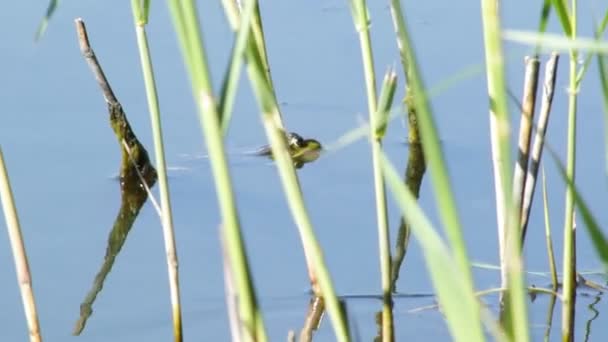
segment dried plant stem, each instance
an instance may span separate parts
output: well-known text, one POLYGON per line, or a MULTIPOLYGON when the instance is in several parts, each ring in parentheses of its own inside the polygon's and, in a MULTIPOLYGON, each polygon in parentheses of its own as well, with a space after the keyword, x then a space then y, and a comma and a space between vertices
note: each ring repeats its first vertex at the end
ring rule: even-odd
POLYGON ((18 282, 21 294, 31 342, 37 342, 42 341, 35 302, 33 291, 31 275, 23 239, 11 188, 8 175, 1 148, 0 149, 0 197, 5 217, 10 242, 15 264, 18 282))
MULTIPOLYGON (((516 202, 515 207, 520 214, 523 201, 523 197, 528 166, 531 139, 537 90, 538 86, 539 65, 539 61, 538 57, 526 57, 525 62, 526 67, 525 72, 524 89, 522 99, 522 110, 520 123, 518 160, 515 166, 513 182, 513 198, 516 202)), ((522 239, 522 247, 523 245, 523 237, 522 239)))
POLYGON ((541 105, 531 156, 531 162, 526 177, 523 200, 522 201, 521 223, 522 231, 522 245, 526 232, 530 214, 530 210, 534 194, 544 143, 544 139, 546 132, 553 100, 559 56, 557 53, 553 53, 546 65, 545 70, 544 81, 541 101, 541 105))

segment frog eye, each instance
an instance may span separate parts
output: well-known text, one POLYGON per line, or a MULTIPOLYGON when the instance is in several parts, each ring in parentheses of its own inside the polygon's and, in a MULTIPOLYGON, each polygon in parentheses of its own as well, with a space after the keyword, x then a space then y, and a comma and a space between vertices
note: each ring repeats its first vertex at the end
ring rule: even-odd
POLYGON ((288 144, 289 146, 302 147, 303 142, 304 144, 304 139, 299 135, 295 133, 292 132, 288 134, 288 144))

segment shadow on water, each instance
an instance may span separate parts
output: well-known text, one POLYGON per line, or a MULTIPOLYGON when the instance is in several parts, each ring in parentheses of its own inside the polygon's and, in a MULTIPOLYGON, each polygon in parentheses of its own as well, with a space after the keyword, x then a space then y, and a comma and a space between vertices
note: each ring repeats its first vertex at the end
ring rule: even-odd
POLYGON ((137 138, 130 125, 120 103, 116 98, 89 44, 86 29, 82 21, 76 21, 77 29, 82 53, 90 67, 101 88, 108 107, 110 123, 121 149, 121 161, 119 177, 121 192, 121 206, 110 233, 103 263, 94 280, 93 285, 80 306, 80 316, 74 327, 73 334, 78 335, 82 332, 88 319, 93 314, 92 306, 97 296, 103 288, 104 281, 111 270, 117 256, 121 250, 140 210, 148 197, 147 188, 152 187, 157 179, 157 172, 150 162, 147 151, 137 138))

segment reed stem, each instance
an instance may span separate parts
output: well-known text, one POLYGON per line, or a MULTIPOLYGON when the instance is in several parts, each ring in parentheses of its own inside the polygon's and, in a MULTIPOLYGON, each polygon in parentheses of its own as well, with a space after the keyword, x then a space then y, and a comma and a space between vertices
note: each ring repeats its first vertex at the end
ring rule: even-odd
POLYGON ((30 342, 41 342, 42 340, 33 290, 32 281, 26 250, 21 231, 21 229, 15 204, 8 174, 1 147, 0 150, 0 198, 5 216, 6 224, 10 242, 14 260, 18 282, 24 307, 26 321, 27 321, 30 342))
POLYGON ((160 116, 160 108, 151 58, 145 26, 149 21, 138 0, 132 0, 131 2, 143 76, 150 115, 155 149, 156 168, 158 175, 158 179, 160 195, 161 220, 163 233, 168 272, 173 322, 173 334, 175 342, 181 342, 183 338, 179 281, 178 263, 172 213, 168 182, 161 121, 160 116))

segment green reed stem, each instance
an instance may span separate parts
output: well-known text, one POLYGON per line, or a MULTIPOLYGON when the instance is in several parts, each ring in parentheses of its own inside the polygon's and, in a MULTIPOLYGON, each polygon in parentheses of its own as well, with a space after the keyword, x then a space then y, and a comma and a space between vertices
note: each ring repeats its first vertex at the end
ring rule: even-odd
POLYGON ((420 207, 415 197, 402 181, 385 155, 381 153, 383 175, 388 187, 396 200, 405 221, 411 228, 412 234, 421 246, 425 261, 437 295, 438 302, 441 306, 442 312, 445 316, 447 325, 454 341, 485 341, 481 324, 479 302, 476 297, 472 287, 462 275, 455 253, 445 244, 420 207))
MULTIPOLYGON (((254 58, 263 65, 265 78, 266 78, 272 90, 274 101, 278 103, 275 90, 270 72, 270 66, 268 60, 265 41, 262 24, 261 15, 258 2, 256 2, 251 23, 251 31, 253 39, 248 41, 253 47, 253 56, 248 59, 254 58)), ((238 31, 240 28, 241 17, 245 10, 242 1, 238 0, 221 0, 230 24, 234 31, 238 31)), ((285 125, 282 119, 282 116, 279 110, 278 124, 281 129, 285 130, 285 125)), ((249 71, 250 75, 253 71, 249 71)), ((248 68, 250 67, 248 63, 248 68)))
POLYGON ((20 290, 29 332, 30 342, 41 342, 42 340, 33 290, 32 281, 29 265, 20 225, 12 191, 1 147, 0 150, 0 195, 10 242, 15 264, 18 283, 20 290))
POLYGON ((168 4, 172 14, 174 26, 180 39, 181 50, 191 78, 193 94, 199 109, 199 119, 206 143, 215 184, 222 218, 222 229, 225 229, 226 247, 232 270, 235 274, 235 281, 238 294, 240 320, 244 326, 246 340, 267 341, 266 334, 261 314, 254 291, 244 243, 242 236, 231 179, 224 147, 218 112, 213 96, 208 65, 200 30, 195 3, 191 0, 169 0, 168 4))
POLYGON ((183 341, 180 295, 179 282, 178 261, 173 223, 172 213, 168 182, 161 122, 160 117, 160 109, 155 80, 145 27, 148 21, 149 1, 145 1, 142 12, 139 0, 132 0, 131 2, 140 57, 152 127, 155 150, 156 168, 158 174, 161 208, 161 217, 168 271, 171 303, 172 308, 174 341, 179 342, 183 341))
POLYGON ((358 32, 363 63, 370 125, 370 141, 372 148, 372 158, 376 208, 380 257, 381 279, 384 302, 382 313, 382 340, 388 342, 394 340, 393 331, 393 322, 391 302, 391 273, 390 240, 386 191, 381 168, 380 153, 382 149, 382 142, 383 132, 378 134, 380 127, 387 124, 381 122, 381 116, 377 114, 378 110, 378 101, 376 91, 376 79, 374 67, 374 61, 369 26, 370 20, 365 0, 354 0, 351 6, 355 27, 358 32))
MULTIPOLYGON (((566 190, 565 201, 565 207, 563 259, 563 291, 562 314, 562 341, 572 341, 574 333, 574 324, 575 318, 574 314, 576 297, 576 240, 574 224, 574 208, 575 204, 573 188, 569 186, 566 190)), ((577 73, 578 53, 576 49, 570 49, 569 90, 567 145, 567 150, 566 173, 568 179, 575 185, 576 141, 577 105, 577 95, 578 91, 577 82, 577 73)), ((571 32, 570 39, 576 39, 577 33, 577 1, 573 0, 571 4, 571 11, 569 18, 571 32)))
MULTIPOLYGON (((278 108, 271 85, 266 77, 263 64, 259 58, 255 58, 255 45, 250 44, 247 52, 248 68, 252 85, 262 111, 262 117, 266 133, 270 142, 285 194, 291 211, 299 231, 302 242, 309 266, 309 272, 316 278, 333 324, 337 340, 342 341, 350 341, 350 335, 348 331, 348 325, 335 292, 323 255, 320 245, 316 238, 304 201, 300 185, 291 157, 287 151, 284 131, 279 125, 279 115, 278 108)), ((255 0, 251 0, 245 5, 250 6, 255 5, 255 0)))
MULTIPOLYGON (((462 282, 463 290, 459 295, 460 299, 470 304, 466 324, 461 321, 456 310, 446 314, 447 322, 451 333, 459 340, 483 340, 483 334, 481 326, 480 308, 473 294, 474 288, 469 261, 461 227, 455 199, 449 179, 448 170, 442 150, 437 129, 432 115, 427 92, 424 85, 413 48, 403 16, 400 0, 391 0, 391 9, 402 60, 407 62, 409 73, 409 87, 414 95, 412 101, 417 114, 424 155, 428 163, 436 201, 442 223, 451 248, 459 276, 462 282)), ((449 298, 440 296, 440 303, 444 304, 449 298)), ((434 279, 434 286, 440 290, 442 285, 435 282, 439 280, 434 279)), ((409 217, 409 212, 403 214, 409 217)), ((413 232, 415 227, 411 227, 413 232)))
POLYGON ((549 208, 547 192, 545 171, 543 167, 542 172, 542 189, 543 203, 545 226, 545 235, 547 248, 548 258, 550 268, 552 283, 552 287, 555 292, 557 290, 559 285, 554 253, 552 240, 551 233, 551 227, 549 215, 549 208))
POLYGON ((389 342, 394 340, 394 334, 392 304, 391 260, 390 243, 390 235, 388 227, 388 214, 385 184, 382 174, 382 168, 380 156, 382 149, 382 140, 386 130, 388 118, 396 87, 396 72, 391 68, 386 74, 382 86, 377 111, 372 117, 373 121, 370 127, 370 131, 372 150, 373 167, 378 173, 378 177, 374 177, 374 186, 377 197, 376 208, 378 215, 378 236, 380 257, 381 279, 383 299, 382 322, 382 335, 383 341, 389 342), (381 195, 380 199, 377 194, 381 195))
POLYGON ((524 277, 522 273, 523 263, 521 256, 518 207, 514 206, 512 195, 512 181, 509 136, 509 115, 507 106, 506 85, 504 71, 503 53, 501 43, 501 32, 498 0, 482 0, 482 15, 487 74, 488 91, 490 102, 490 128, 495 185, 497 213, 498 232, 500 249, 502 287, 508 287, 508 299, 505 303, 507 328, 511 338, 517 341, 527 342, 529 338, 524 277))

